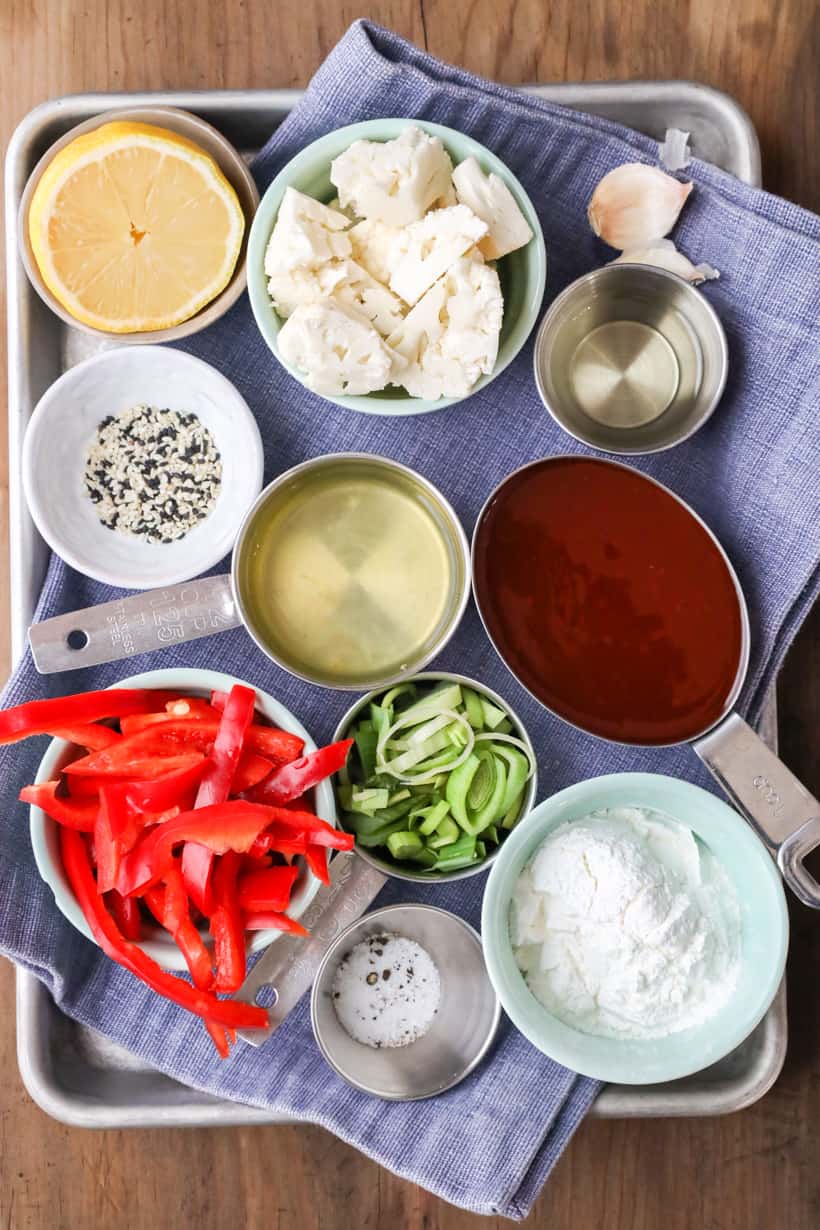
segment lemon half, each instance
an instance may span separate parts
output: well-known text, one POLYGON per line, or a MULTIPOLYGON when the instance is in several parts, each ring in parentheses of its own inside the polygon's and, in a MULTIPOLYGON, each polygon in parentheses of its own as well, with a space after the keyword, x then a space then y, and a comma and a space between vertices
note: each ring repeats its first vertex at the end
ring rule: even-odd
POLYGON ((112 333, 145 332, 170 328, 188 319, 216 297, 230 281, 239 256, 245 223, 238 196, 213 159, 195 144, 169 130, 137 122, 111 122, 75 139, 55 156, 42 175, 32 197, 28 219, 30 243, 44 283, 63 307, 81 323, 112 333))

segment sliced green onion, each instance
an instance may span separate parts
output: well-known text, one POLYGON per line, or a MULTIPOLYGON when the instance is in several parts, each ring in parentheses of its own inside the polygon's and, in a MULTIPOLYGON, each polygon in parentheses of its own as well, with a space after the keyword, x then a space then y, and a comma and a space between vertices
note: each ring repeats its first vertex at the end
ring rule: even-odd
POLYGON ((481 704, 483 713, 484 723, 490 730, 494 730, 505 720, 507 716, 505 712, 491 702, 485 697, 481 697, 481 704))
POLYGON ((351 732, 357 745, 336 785, 343 825, 355 833, 358 844, 382 857, 418 867, 431 875, 472 867, 484 860, 520 818, 527 784, 534 771, 534 758, 526 742, 512 733, 514 726, 507 712, 477 689, 450 682, 431 686, 420 682, 394 686, 367 706, 351 732))
POLYGON ((424 847, 420 837, 413 831, 398 831, 389 835, 386 844, 392 856, 398 860, 407 859, 421 851, 424 847))
POLYGON ((394 707, 396 701, 400 696, 409 695, 415 697, 417 693, 416 685, 410 682, 397 685, 388 691, 382 699, 382 707, 386 709, 390 709, 394 707))
POLYGON ((467 719, 472 727, 477 730, 482 730, 484 726, 484 714, 481 699, 476 692, 471 689, 464 687, 462 693, 467 719))
POLYGON ((431 850, 437 850, 445 846, 451 845, 458 840, 460 833, 458 825, 448 816, 442 820, 437 829, 429 838, 427 844, 431 850))

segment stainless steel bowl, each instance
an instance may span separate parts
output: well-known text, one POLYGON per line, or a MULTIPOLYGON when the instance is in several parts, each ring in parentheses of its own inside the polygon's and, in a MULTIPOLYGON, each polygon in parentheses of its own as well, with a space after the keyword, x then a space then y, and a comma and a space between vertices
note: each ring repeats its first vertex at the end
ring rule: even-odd
POLYGON ((327 951, 315 977, 311 998, 311 1016, 314 1035, 325 1059, 343 1079, 366 1094, 389 1100, 416 1100, 431 1097, 455 1086, 475 1069, 490 1049, 500 1021, 501 1008, 486 972, 481 941, 474 929, 452 913, 424 905, 394 905, 369 913, 342 932, 327 951), (340 961, 359 942, 388 931, 413 940, 426 950, 439 970, 442 1000, 428 1033, 407 1046, 375 1049, 352 1039, 339 1021, 333 1005, 332 984, 340 961))
MULTIPOLYGON (((514 732, 526 745, 534 770, 526 785, 521 811, 517 823, 521 823, 533 807, 537 794, 537 761, 529 735, 521 720, 506 700, 487 686, 473 679, 456 673, 431 671, 414 674, 407 682, 452 682, 466 686, 484 695, 508 715, 513 724, 514 732)), ((356 854, 383 874, 399 879, 432 885, 472 876, 487 871, 497 856, 500 845, 476 865, 448 873, 441 873, 434 875, 402 869, 393 862, 381 859, 356 844, 356 854)), ((359 699, 349 708, 340 721, 333 736, 333 742, 343 739, 361 711, 369 705, 385 688, 379 687, 359 699)))
MULTIPOLYGON (((289 673, 319 686, 351 691, 366 687, 383 688, 399 682, 421 669, 446 646, 459 624, 468 603, 471 590, 470 547, 464 530, 452 506, 434 485, 411 468, 387 457, 367 453, 349 452, 318 456, 295 466, 278 476, 264 489, 248 512, 237 537, 232 560, 232 590, 236 609, 249 634, 264 653, 289 673), (253 540, 257 516, 266 514, 275 503, 284 501, 323 470, 342 472, 345 468, 353 472, 368 470, 391 473, 429 513, 435 522, 448 556, 450 581, 446 610, 437 628, 424 644, 411 647, 400 668, 380 677, 375 671, 365 674, 326 675, 295 659, 283 647, 273 643, 253 618, 246 599, 248 562, 253 558, 253 540)), ((361 581, 352 575, 351 582, 361 581)))
POLYGON ((647 454, 671 448, 696 432, 711 416, 723 392, 728 372, 728 349, 722 325, 704 295, 687 282, 666 270, 638 264, 612 264, 579 278, 557 297, 546 314, 536 339, 534 358, 535 380, 543 402, 556 422, 573 437, 601 451, 624 455, 647 454))

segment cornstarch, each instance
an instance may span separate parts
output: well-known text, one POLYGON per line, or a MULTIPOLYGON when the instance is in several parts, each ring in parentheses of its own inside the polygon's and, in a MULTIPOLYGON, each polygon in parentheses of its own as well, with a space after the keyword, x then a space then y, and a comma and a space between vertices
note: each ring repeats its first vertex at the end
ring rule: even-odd
POLYGON ((554 1015, 568 1025, 593 1035, 639 1039, 660 1038, 698 1024, 715 1015, 732 993, 738 978, 741 928, 739 906, 734 888, 714 855, 683 824, 650 809, 623 807, 599 811, 561 826, 547 838, 517 881, 511 909, 511 936, 517 962, 534 996, 554 1015))

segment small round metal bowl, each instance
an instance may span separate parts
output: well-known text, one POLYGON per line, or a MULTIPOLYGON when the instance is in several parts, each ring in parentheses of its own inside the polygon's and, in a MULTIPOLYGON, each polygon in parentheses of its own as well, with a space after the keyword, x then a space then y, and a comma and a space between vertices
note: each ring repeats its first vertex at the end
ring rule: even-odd
POLYGON ((665 451, 690 437, 709 419, 722 395, 728 372, 727 342, 720 320, 704 295, 677 275, 659 268, 635 264, 612 264, 577 279, 554 300, 543 320, 537 336, 534 353, 535 380, 543 402, 555 421, 571 436, 596 449, 614 454, 635 455, 665 451))
POLYGON ((247 245, 251 224, 259 203, 259 193, 250 171, 239 153, 217 129, 199 117, 181 109, 169 107, 138 107, 106 111, 74 127, 57 140, 38 161, 30 175, 21 198, 18 216, 19 251, 28 277, 39 296, 58 317, 73 328, 103 339, 111 339, 121 344, 143 344, 173 341, 193 334, 215 322, 237 301, 247 285, 247 245), (55 155, 76 138, 112 122, 141 122, 170 130, 196 144, 215 161, 236 192, 245 220, 245 230, 238 260, 230 281, 220 294, 192 317, 171 328, 144 332, 111 333, 83 323, 71 315, 45 285, 31 247, 28 230, 28 214, 32 196, 45 170, 55 155))
MULTIPOLYGON (((525 792, 516 826, 520 825, 533 806, 537 795, 537 761, 529 734, 518 716, 506 700, 484 684, 465 676, 449 672, 432 671, 415 674, 405 682, 449 682, 464 685, 487 697, 490 701, 505 712, 513 724, 514 732, 526 745, 533 768, 532 774, 525 787, 525 792)), ((383 874, 399 879, 431 885, 466 878, 487 871, 503 846, 504 841, 476 865, 447 873, 432 874, 414 870, 407 864, 401 866, 395 862, 381 859, 356 843, 356 854, 383 874)), ((380 687, 357 700, 340 720, 333 738, 334 743, 344 738, 358 716, 385 688, 380 687)))
POLYGON ((488 1052, 499 1025, 501 1009, 486 972, 480 937, 465 921, 446 911, 426 905, 395 905, 374 911, 353 923, 335 940, 323 958, 314 982, 311 999, 311 1020, 316 1041, 326 1061, 343 1079, 361 1091, 383 1099, 401 1101, 428 1098, 454 1087, 475 1069, 488 1052), (426 1035, 403 1047, 374 1048, 350 1038, 335 1013, 332 994, 333 979, 341 959, 360 942, 386 932, 402 935, 423 947, 437 966, 442 986, 438 1011, 426 1035))
MULTIPOLYGON (((452 506, 432 483, 410 468, 387 457, 365 453, 335 453, 312 458, 279 475, 264 490, 250 510, 240 530, 234 550, 232 578, 234 597, 245 626, 262 651, 286 671, 318 686, 346 690, 386 687, 406 679, 431 661, 446 646, 460 622, 469 599, 471 586, 470 550, 465 533, 452 506), (306 652, 303 628, 290 626, 280 633, 267 627, 261 606, 252 600, 261 544, 271 540, 270 521, 286 512, 293 526, 293 506, 315 507, 315 480, 329 474, 344 481, 356 481, 364 477, 390 483, 433 521, 449 566, 447 593, 434 627, 426 632, 423 640, 410 639, 387 658, 370 657, 368 665, 352 668, 342 639, 355 626, 357 636, 368 634, 367 614, 354 605, 355 618, 350 613, 348 598, 358 604, 370 585, 358 554, 349 557, 336 546, 327 547, 329 564, 338 582, 335 593, 327 587, 316 601, 327 626, 328 644, 332 646, 335 664, 319 663, 306 652)), ((339 533, 338 518, 329 513, 329 536, 339 533)), ((374 609, 383 600, 377 592, 373 597, 374 609)))
MULTIPOLYGON (((63 868, 59 847, 59 826, 38 806, 30 805, 30 834, 35 861, 41 877, 51 890, 58 908, 67 920, 90 941, 95 942, 63 868)), ((207 698, 212 690, 228 691, 238 680, 222 672, 188 668, 157 669, 123 679, 113 686, 166 690, 207 698)), ((303 737, 306 752, 316 751, 316 744, 295 716, 273 697, 256 688, 256 709, 269 723, 303 737)), ((165 969, 187 971, 184 956, 170 935, 162 929, 146 927, 146 938, 137 945, 165 969)), ((54 780, 66 764, 77 757, 77 747, 63 739, 55 738, 47 747, 35 779, 37 784, 54 780)), ((298 919, 310 905, 321 884, 307 867, 302 866, 288 910, 289 916, 298 919)), ((322 781, 315 789, 316 814, 334 827, 337 823, 334 794, 329 781, 322 781)), ((254 953, 265 949, 283 933, 270 929, 248 933, 248 951, 254 953)))

